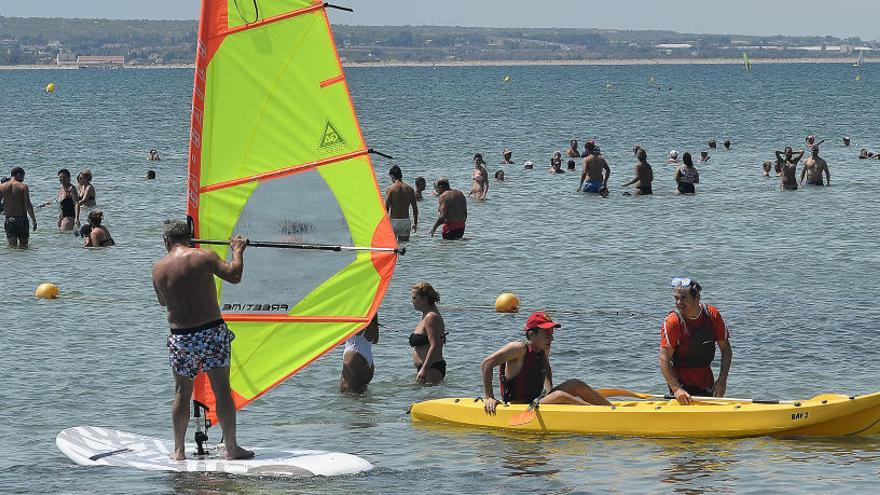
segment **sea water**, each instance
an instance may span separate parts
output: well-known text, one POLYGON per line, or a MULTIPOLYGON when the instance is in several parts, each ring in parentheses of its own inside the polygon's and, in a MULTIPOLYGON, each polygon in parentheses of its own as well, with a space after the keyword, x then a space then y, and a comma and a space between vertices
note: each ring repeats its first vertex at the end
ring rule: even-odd
POLYGON ((302 481, 156 473, 76 466, 54 447, 54 434, 68 426, 94 424, 169 438, 172 381, 165 350, 167 326, 150 284, 151 264, 162 255, 161 221, 183 215, 192 70, 0 71, 0 171, 23 165, 35 205, 55 196, 59 168, 93 170, 98 202, 118 247, 85 251, 77 237, 56 232, 57 206, 37 209, 39 227, 27 252, 0 248, 3 290, 0 419, 0 491, 11 493, 481 493, 854 491, 874 488, 880 468, 880 443, 877 439, 787 440, 670 440, 527 435, 410 424, 408 404, 441 396, 482 396, 479 362, 497 347, 519 338, 526 314, 500 316, 490 309, 496 295, 507 290, 519 295, 524 313, 547 308, 563 326, 554 336, 552 360, 556 382, 575 376, 593 385, 657 393, 665 390, 657 364, 660 322, 673 306, 669 277, 690 275, 704 284, 703 300, 718 307, 728 323, 734 353, 728 395, 763 398, 805 398, 822 392, 869 393, 878 388, 878 162, 856 159, 859 148, 877 149, 879 66, 853 68, 848 65, 756 65, 750 73, 737 66, 359 68, 346 71, 368 145, 396 158, 373 160, 381 186, 388 186, 387 168, 398 163, 406 179, 449 177, 453 187, 469 190, 473 153, 482 151, 491 172, 504 168, 509 181, 491 184, 486 202, 470 202, 466 239, 452 243, 428 236, 438 202, 429 193, 420 204, 420 225, 400 262, 380 312, 385 327, 375 348, 376 377, 362 398, 337 394, 342 349, 334 350, 239 413, 239 438, 245 446, 329 449, 354 453, 374 463, 378 469, 356 477, 302 481), (409 302, 409 287, 424 279, 437 287, 449 336, 444 355, 449 364, 447 380, 437 387, 416 386, 407 337, 420 318, 409 302), (778 180, 761 178, 761 163, 787 144, 799 149, 808 133, 827 140, 821 148, 832 174, 832 187, 778 192, 778 180), (607 200, 575 193, 579 174, 551 175, 545 170, 553 151, 566 149, 569 139, 596 139, 613 170, 607 200), (670 149, 700 154, 710 137, 718 141, 693 197, 674 195, 673 167, 663 162, 670 149), (632 177, 632 145, 646 147, 656 177, 653 197, 624 197, 620 185, 632 177), (35 301, 34 287, 48 281, 60 285, 61 299, 35 301), (515 165, 499 165, 504 146, 513 149, 515 165), (145 161, 153 147, 161 152, 161 162, 145 161), (156 182, 142 179, 151 167, 159 173, 156 182), (535 161, 535 171, 522 170, 523 160, 535 161), (54 95, 42 92, 48 82, 57 83, 54 95), (852 147, 842 147, 841 135, 852 136, 852 147))

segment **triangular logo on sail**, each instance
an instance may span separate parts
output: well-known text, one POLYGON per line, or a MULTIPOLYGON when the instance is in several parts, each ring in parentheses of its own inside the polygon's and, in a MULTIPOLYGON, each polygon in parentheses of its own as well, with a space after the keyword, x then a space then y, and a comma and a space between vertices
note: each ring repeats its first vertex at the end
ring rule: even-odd
POLYGON ((346 141, 332 123, 328 119, 319 145, 320 149, 335 147, 343 145, 347 142, 346 141))

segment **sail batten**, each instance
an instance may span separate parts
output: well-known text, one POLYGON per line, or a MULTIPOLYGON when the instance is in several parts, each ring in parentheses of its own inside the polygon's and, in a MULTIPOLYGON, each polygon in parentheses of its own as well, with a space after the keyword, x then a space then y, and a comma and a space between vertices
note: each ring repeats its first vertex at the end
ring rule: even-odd
MULTIPOLYGON (((257 0, 256 7, 232 0, 202 0, 191 118, 187 211, 198 239, 227 239, 236 234, 270 243, 353 246, 394 250, 398 246, 389 222, 323 4, 309 0, 257 0)), ((266 247, 247 249, 244 275, 239 285, 216 281, 218 300, 224 318, 234 335, 230 381, 236 408, 244 407, 364 327, 373 317, 389 285, 398 255, 389 251, 306 251, 266 247)), ((209 419, 216 420, 213 396, 204 374, 198 376, 193 399, 207 407, 209 419)), ((202 245, 226 259, 229 245, 202 245)))

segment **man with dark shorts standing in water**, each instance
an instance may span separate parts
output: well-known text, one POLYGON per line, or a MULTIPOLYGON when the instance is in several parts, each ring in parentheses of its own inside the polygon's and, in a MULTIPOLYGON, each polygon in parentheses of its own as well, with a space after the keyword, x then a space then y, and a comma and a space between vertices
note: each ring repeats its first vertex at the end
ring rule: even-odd
POLYGON ((669 388, 679 403, 688 404, 692 402, 691 396, 716 397, 724 397, 732 358, 732 350, 729 340, 729 332, 718 310, 713 306, 700 303, 701 285, 693 279, 677 277, 672 280, 675 308, 666 318, 661 326, 660 337, 659 367, 669 388), (711 365, 714 360, 716 343, 722 354, 720 374, 716 381, 713 375, 711 365))
POLYGON ((166 307, 171 334, 167 341, 170 363, 175 377, 175 397, 172 409, 175 450, 171 456, 173 460, 185 460, 185 438, 195 377, 201 371, 206 372, 216 399, 216 412, 222 428, 227 459, 245 459, 253 457, 254 453, 238 446, 236 434, 236 414, 229 382, 229 369, 233 334, 222 319, 217 299, 215 276, 227 282, 235 284, 241 281, 243 270, 243 254, 248 240, 238 235, 229 242, 233 260, 225 262, 215 252, 191 247, 191 232, 187 223, 179 220, 168 220, 163 227, 164 244, 169 253, 154 265, 152 276, 154 288, 161 305, 166 307))
POLYGON ((418 224, 418 210, 416 193, 414 189, 402 180, 402 172, 399 166, 395 165, 388 171, 393 184, 386 190, 385 208, 389 215, 393 230, 399 242, 409 241, 410 232, 416 232, 418 224), (411 206, 414 218, 410 221, 409 212, 411 206))
POLYGON ((28 215, 33 223, 33 231, 37 231, 37 224, 32 203, 30 199, 28 186, 23 182, 25 175, 24 169, 20 167, 14 167, 11 171, 11 179, 0 185, 0 192, 4 205, 4 212, 5 218, 4 227, 9 247, 28 248, 30 229, 28 222, 28 215))
POLYGON ((801 172, 800 181, 802 184, 806 175, 808 185, 817 186, 830 186, 830 172, 824 159, 819 157, 819 148, 817 145, 812 147, 811 152, 811 156, 805 161, 801 172), (826 181, 824 183, 822 176, 824 172, 826 181))
POLYGON ((590 193, 601 193, 607 190, 607 182, 611 175, 611 171, 605 159, 599 154, 594 152, 596 149, 594 141, 587 141, 585 144, 585 157, 583 161, 583 170, 577 190, 590 193))
POLYGON ((467 200, 461 191, 452 189, 447 178, 440 178, 434 183, 435 190, 438 196, 438 217, 430 232, 433 237, 438 227, 442 225, 442 238, 448 240, 457 239, 461 239, 464 234, 467 217, 467 200))

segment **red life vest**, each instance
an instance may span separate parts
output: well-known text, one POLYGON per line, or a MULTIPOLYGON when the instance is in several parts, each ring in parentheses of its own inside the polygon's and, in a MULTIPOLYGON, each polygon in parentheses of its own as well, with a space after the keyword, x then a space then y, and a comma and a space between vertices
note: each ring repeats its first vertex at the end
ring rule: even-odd
POLYGON ((674 368, 699 368, 710 367, 714 359, 716 346, 715 334, 710 315, 706 307, 702 304, 700 316, 695 320, 687 320, 678 309, 673 311, 678 317, 681 332, 678 344, 672 355, 672 363, 674 368))
POLYGON ((532 346, 527 344, 527 349, 523 359, 522 368, 516 376, 509 378, 505 376, 506 362, 499 367, 499 377, 501 394, 503 402, 511 402, 530 403, 542 394, 546 377, 545 357, 543 352, 535 351, 532 346))

